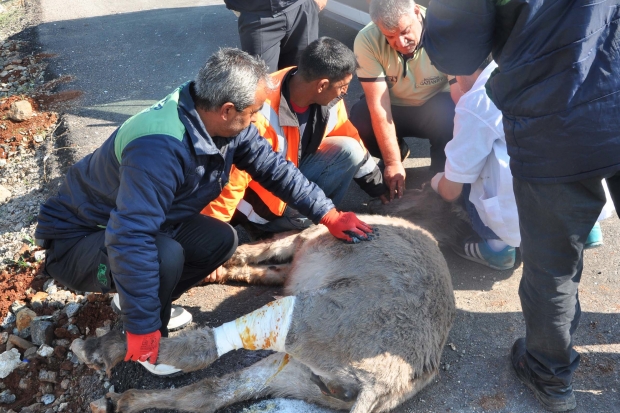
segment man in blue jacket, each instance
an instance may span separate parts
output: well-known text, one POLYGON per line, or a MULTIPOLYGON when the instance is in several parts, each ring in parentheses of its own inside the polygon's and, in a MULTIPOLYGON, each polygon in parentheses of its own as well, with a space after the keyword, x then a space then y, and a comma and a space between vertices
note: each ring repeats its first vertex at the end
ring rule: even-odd
POLYGON ((51 198, 41 207, 35 239, 47 249, 46 272, 68 287, 81 291, 103 292, 118 291, 128 348, 125 360, 141 361, 153 374, 169 374, 179 371, 170 366, 156 365, 160 336, 167 336, 172 302, 227 260, 237 247, 236 231, 226 223, 199 214, 203 207, 218 196, 228 181, 232 164, 248 173, 265 187, 316 223, 322 222, 337 237, 350 240, 349 234, 354 233, 363 238, 372 230, 351 213, 339 213, 319 187, 305 178, 298 169, 278 155, 250 123, 261 108, 272 85, 264 62, 236 49, 222 49, 210 57, 193 82, 186 83, 158 103, 134 116, 121 125, 101 147, 71 167, 57 195, 51 198))
POLYGON ((620 53, 618 47, 620 40, 620 0, 593 2, 566 0, 432 0, 427 13, 427 26, 424 43, 432 62, 443 72, 458 75, 470 75, 490 51, 498 65, 487 84, 487 92, 502 113, 522 237, 521 251, 524 265, 519 292, 526 325, 526 337, 515 341, 512 350, 512 364, 519 379, 531 389, 540 403, 550 411, 560 412, 575 409, 576 403, 572 387, 573 375, 579 363, 579 356, 573 348, 573 335, 578 325, 581 311, 577 292, 583 265, 583 245, 605 202, 601 178, 606 178, 617 210, 620 205, 620 53))

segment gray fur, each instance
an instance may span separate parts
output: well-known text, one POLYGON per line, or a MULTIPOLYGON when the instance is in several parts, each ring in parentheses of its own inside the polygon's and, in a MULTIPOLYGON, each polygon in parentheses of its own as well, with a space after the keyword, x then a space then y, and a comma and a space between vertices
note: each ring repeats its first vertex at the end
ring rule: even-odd
MULTIPOLYGON (((286 339, 286 353, 276 353, 245 369, 219 378, 208 378, 183 388, 167 390, 131 390, 119 395, 110 394, 118 412, 137 412, 152 407, 194 412, 211 412, 238 401, 267 396, 298 398, 335 409, 357 413, 386 412, 413 396, 437 375, 441 354, 455 315, 455 306, 450 274, 436 241, 427 231, 403 219, 368 215, 359 218, 378 229, 379 236, 369 243, 345 244, 331 236, 324 226, 313 227, 298 234, 284 234, 269 240, 241 246, 226 266, 228 279, 244 279, 249 271, 254 271, 251 281, 260 282, 269 265, 258 265, 261 261, 284 262, 293 258, 286 281, 286 293, 297 297, 290 329, 286 339)), ((204 328, 170 339, 162 339, 159 362, 173 365, 187 371, 205 367, 217 358, 212 329, 204 328)), ((123 343, 111 344, 111 340, 95 339, 109 349, 102 354, 110 359, 89 364, 108 366, 121 355, 110 354, 110 347, 121 351, 123 343)), ((423 190, 410 198, 428 196, 423 190)))

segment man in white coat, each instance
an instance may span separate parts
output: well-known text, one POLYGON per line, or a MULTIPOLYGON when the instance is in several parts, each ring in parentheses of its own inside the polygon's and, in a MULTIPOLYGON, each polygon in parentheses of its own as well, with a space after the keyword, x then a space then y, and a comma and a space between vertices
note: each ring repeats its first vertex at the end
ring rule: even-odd
MULTIPOLYGON (((451 202, 460 199, 471 220, 472 226, 478 236, 467 238, 461 247, 453 251, 464 258, 500 270, 514 268, 516 253, 515 248, 521 244, 518 214, 513 189, 512 176, 509 166, 510 160, 507 150, 502 120, 502 114, 487 95, 485 85, 497 65, 490 55, 473 74, 468 76, 455 76, 462 93, 456 105, 453 138, 445 147, 446 159, 445 172, 436 174, 431 182, 432 188, 446 200, 451 202)), ((591 232, 584 247, 590 248, 602 245, 602 236, 598 222, 591 232)), ((598 220, 609 217, 614 208, 608 197, 608 202, 598 220)))

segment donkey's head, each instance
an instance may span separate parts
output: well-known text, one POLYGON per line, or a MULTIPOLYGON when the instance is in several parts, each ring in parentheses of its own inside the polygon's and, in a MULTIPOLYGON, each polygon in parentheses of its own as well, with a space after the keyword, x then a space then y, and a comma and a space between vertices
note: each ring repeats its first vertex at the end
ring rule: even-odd
POLYGON ((405 219, 429 231, 442 246, 458 246, 463 239, 473 233, 467 213, 458 201, 452 202, 445 202, 428 184, 424 184, 421 189, 408 189, 401 199, 396 199, 385 206, 378 199, 370 201, 368 205, 370 213, 400 217, 405 219))

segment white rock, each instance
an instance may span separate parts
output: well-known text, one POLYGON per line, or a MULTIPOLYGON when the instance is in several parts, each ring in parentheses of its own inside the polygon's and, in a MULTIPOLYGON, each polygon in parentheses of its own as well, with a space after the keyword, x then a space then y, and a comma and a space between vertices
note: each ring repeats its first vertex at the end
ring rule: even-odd
POLYGON ((10 191, 6 188, 4 186, 0 185, 0 204, 2 204, 9 200, 10 199, 12 195, 10 191))
POLYGON ((10 107, 8 115, 10 119, 14 121, 19 122, 26 120, 32 117, 33 111, 32 105, 26 100, 21 100, 13 103, 10 107))
POLYGON ((55 398, 56 397, 52 394, 46 394, 41 397, 41 402, 45 404, 46 405, 48 405, 54 402, 55 398))
POLYGON ((0 354, 0 378, 5 378, 12 372, 21 364, 21 360, 19 351, 15 348, 12 349, 0 354))
POLYGON ((54 351, 55 350, 51 347, 45 344, 42 344, 37 351, 37 354, 42 357, 48 357, 52 355, 54 351))

